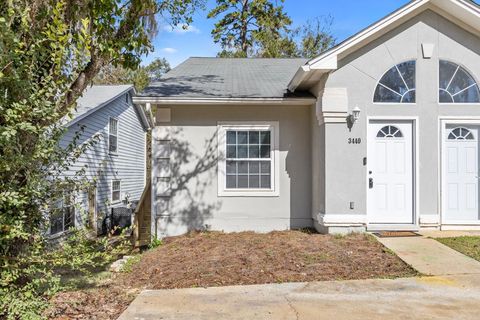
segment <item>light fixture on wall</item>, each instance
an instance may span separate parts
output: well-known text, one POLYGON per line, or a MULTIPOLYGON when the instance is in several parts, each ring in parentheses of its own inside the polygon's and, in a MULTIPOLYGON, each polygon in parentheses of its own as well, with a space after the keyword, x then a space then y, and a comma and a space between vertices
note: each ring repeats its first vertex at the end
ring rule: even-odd
POLYGON ((357 123, 360 117, 360 113, 361 111, 359 107, 357 105, 347 117, 347 125, 351 132, 351 130, 354 124, 357 123))
POLYGON ((361 110, 360 109, 357 105, 352 111, 352 112, 348 117, 350 121, 352 124, 356 123, 359 119, 361 110))

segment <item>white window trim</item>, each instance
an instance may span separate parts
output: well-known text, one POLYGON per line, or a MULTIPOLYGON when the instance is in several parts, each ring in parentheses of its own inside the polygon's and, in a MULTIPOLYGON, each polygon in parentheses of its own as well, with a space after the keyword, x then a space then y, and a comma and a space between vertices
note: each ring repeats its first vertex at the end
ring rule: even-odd
POLYGON ((121 179, 112 179, 110 185, 111 189, 110 196, 110 200, 111 204, 117 204, 122 202, 122 184, 121 179), (113 200, 113 191, 114 193, 113 187, 113 183, 118 181, 120 183, 119 194, 119 200, 113 200))
POLYGON ((116 155, 118 155, 119 143, 119 119, 115 117, 109 117, 108 132, 108 140, 107 145, 108 149, 107 149, 109 154, 116 155), (116 137, 117 138, 117 142, 116 151, 110 151, 110 137, 111 135, 116 137), (117 133, 115 134, 111 134, 111 130, 110 132, 111 126, 111 120, 115 120, 117 125, 117 133))
POLYGON ((227 122, 217 122, 218 154, 217 174, 218 182, 217 188, 219 197, 278 197, 280 193, 280 169, 279 146, 279 122, 273 121, 236 121, 234 122, 231 121, 227 122), (271 172, 272 183, 271 184, 271 189, 226 189, 226 132, 229 130, 271 130, 271 155, 272 159, 271 172))

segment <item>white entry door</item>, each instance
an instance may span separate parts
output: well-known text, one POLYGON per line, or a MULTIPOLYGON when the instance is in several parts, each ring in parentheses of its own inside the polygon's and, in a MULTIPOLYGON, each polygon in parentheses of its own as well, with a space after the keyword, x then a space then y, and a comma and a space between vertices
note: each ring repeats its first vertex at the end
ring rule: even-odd
POLYGON ((368 131, 367 184, 368 220, 370 224, 414 224, 413 169, 414 156, 413 149, 413 126, 411 121, 370 121, 368 131))
POLYGON ((478 222, 479 218, 478 195, 478 127, 470 126, 447 126, 444 138, 443 161, 444 191, 444 198, 443 205, 444 219, 443 223, 461 223, 478 222))

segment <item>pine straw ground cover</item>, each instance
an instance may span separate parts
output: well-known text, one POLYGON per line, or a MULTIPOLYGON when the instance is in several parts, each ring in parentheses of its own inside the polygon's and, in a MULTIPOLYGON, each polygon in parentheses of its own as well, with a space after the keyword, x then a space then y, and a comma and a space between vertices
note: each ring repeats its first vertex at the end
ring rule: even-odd
POLYGON ((87 290, 61 293, 54 300, 54 307, 50 312, 50 317, 58 319, 115 319, 127 306, 137 293, 143 289, 156 289, 200 287, 312 281, 405 277, 415 276, 416 272, 369 235, 353 234, 343 237, 326 235, 297 231, 286 231, 261 234, 247 232, 226 234, 217 232, 193 233, 183 236, 167 238, 162 246, 144 253, 139 262, 129 268, 129 272, 118 274, 99 287, 87 290))

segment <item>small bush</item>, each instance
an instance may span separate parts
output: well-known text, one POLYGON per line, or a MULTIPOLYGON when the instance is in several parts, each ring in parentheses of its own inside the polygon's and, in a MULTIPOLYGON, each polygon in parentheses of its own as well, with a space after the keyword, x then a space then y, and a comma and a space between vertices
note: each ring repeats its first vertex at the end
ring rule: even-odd
POLYGON ((88 275, 105 267, 110 263, 130 251, 128 238, 124 233, 114 240, 107 238, 95 238, 86 230, 72 230, 63 241, 54 247, 47 243, 39 244, 31 251, 17 257, 16 264, 9 268, 3 266, 0 283, 0 319, 42 319, 41 311, 48 307, 48 301, 56 293, 69 287, 61 283, 61 277, 74 274, 88 275))
POLYGON ((132 272, 133 268, 133 266, 140 262, 141 258, 141 255, 138 255, 128 258, 124 265, 122 266, 121 271, 121 272, 128 273, 132 272))
POLYGON ((149 249, 153 249, 163 245, 163 243, 162 239, 154 238, 150 243, 149 245, 149 249))

